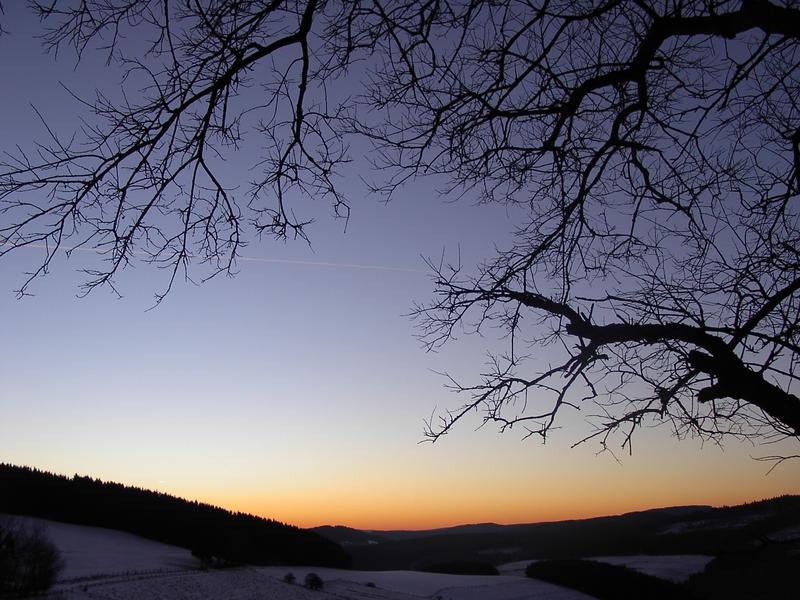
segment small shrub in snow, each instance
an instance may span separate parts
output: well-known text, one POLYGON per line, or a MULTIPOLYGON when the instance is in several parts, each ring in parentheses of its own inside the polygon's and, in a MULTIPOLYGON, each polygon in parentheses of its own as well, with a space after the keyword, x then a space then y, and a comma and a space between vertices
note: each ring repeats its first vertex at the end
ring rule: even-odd
POLYGON ((319 575, 313 572, 307 574, 305 578, 305 586, 312 590, 317 590, 322 589, 323 585, 323 581, 319 575))
POLYGON ((376 584, 373 582, 368 582, 365 585, 367 586, 365 587, 376 588, 376 584))
POLYGON ((294 584, 296 580, 295 576, 293 573, 289 572, 289 573, 285 574, 283 578, 283 582, 290 584, 294 584))
POLYGON ((62 567, 62 561, 58 550, 44 535, 41 530, 33 528, 27 529, 6 524, 0 524, 0 594, 7 593, 25 595, 41 592, 49 588, 55 580, 62 567))

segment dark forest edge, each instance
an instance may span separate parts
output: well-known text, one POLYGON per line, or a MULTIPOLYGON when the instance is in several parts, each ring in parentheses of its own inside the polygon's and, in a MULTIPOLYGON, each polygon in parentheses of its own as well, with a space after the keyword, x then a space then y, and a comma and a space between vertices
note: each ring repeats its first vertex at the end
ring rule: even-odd
POLYGON ((157 541, 189 549, 204 562, 227 565, 247 564, 260 565, 312 565, 342 568, 349 568, 352 560, 339 545, 313 532, 272 520, 172 496, 168 494, 77 475, 69 477, 32 468, 0 463, 0 512, 24 515, 90 526, 117 529, 157 541))
POLYGON ((782 600, 792 596, 796 586, 796 574, 800 565, 797 543, 791 544, 765 544, 729 551, 713 559, 702 572, 694 574, 686 581, 675 583, 622 566, 603 563, 591 560, 573 559, 542 560, 529 564, 525 572, 527 576, 586 593, 599 600, 782 600))
POLYGON ((529 577, 546 581, 588 594, 599 600, 639 600, 645 598, 649 600, 696 600, 691 592, 679 585, 653 576, 641 573, 627 567, 586 560, 569 559, 543 561, 532 563, 527 567, 525 573, 529 577))

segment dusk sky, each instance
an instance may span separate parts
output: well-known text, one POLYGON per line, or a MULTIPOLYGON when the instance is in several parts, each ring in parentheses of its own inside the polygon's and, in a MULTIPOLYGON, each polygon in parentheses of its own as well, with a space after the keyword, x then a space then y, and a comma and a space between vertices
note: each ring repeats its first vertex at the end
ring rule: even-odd
MULTIPOLYGON (((122 300, 104 288, 76 298, 85 269, 99 258, 89 250, 62 256, 32 289, 35 296, 17 300, 14 293, 43 250, 27 248, 0 259, 0 383, 0 461, 146 487, 300 525, 342 524, 362 528, 425 528, 471 522, 528 522, 600 515, 677 504, 731 504, 800 491, 800 461, 786 462, 766 477, 769 465, 751 458, 780 453, 781 445, 761 446, 729 440, 724 447, 672 436, 669 426, 641 430, 634 439, 633 454, 612 446, 619 461, 592 442, 570 448, 591 430, 580 412, 564 413, 546 445, 516 429, 501 436, 491 424, 478 430, 479 414, 434 444, 422 443, 424 420, 437 410, 457 407, 460 399, 443 387, 445 370, 468 381, 480 373, 493 337, 463 336, 437 353, 425 353, 408 316, 414 304, 431 300, 434 286, 422 257, 459 259, 472 266, 507 244, 518 216, 500 206, 477 206, 468 199, 439 198, 435 181, 419 181, 402 189, 388 205, 369 193, 358 175, 380 179, 363 158, 368 146, 356 144, 340 185, 353 203, 350 221, 333 220, 327 203, 310 208, 316 221, 309 231, 312 247, 301 241, 254 240, 243 250, 236 278, 221 277, 199 286, 180 281, 164 302, 152 310, 154 294, 165 285, 164 273, 143 263, 130 266, 116 278, 122 300)), ((0 45, 0 80, 5 82, 0 120, 1 149, 28 148, 46 136, 31 104, 64 133, 77 127, 81 108, 57 83, 90 93, 94 87, 113 89, 115 78, 104 71, 102 57, 90 57, 76 69, 73 55, 45 56, 31 34, 36 24, 14 3, 8 3, 0 45)), ((229 180, 247 181, 253 161, 241 153, 226 167, 229 180)))

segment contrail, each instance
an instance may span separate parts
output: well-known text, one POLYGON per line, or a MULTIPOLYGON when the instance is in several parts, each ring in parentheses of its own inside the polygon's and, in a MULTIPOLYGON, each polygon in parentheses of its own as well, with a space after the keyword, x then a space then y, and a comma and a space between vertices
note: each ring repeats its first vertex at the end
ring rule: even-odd
POLYGON ((353 263, 345 263, 321 261, 316 261, 259 257, 239 256, 237 260, 252 262, 279 263, 309 266, 332 267, 351 269, 372 270, 395 272, 419 273, 428 274, 427 270, 404 267, 398 267, 382 265, 373 265, 353 263))
MULTIPOLYGON (((236 261, 280 264, 334 268, 366 270, 389 272, 396 272, 422 274, 429 274, 428 270, 406 267, 400 267, 384 265, 377 265, 354 263, 344 263, 340 262, 274 258, 237 255, 236 261)), ((88 252, 96 254, 103 254, 101 250, 94 248, 67 246, 61 245, 60 249, 66 252, 76 251, 88 252)), ((45 244, 27 244, 19 248, 48 249, 45 244)), ((130 251, 134 255, 143 255, 146 253, 139 251, 130 251)), ((0 242, 0 246, 10 246, 13 244, 0 242)))

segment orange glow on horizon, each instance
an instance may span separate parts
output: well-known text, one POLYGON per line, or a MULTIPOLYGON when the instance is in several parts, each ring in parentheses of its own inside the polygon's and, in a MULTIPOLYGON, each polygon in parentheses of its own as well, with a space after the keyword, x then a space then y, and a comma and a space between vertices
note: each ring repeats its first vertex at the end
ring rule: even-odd
POLYGON ((800 494, 800 485, 785 490, 779 487, 772 493, 763 493, 756 491, 724 492, 703 495, 687 489, 677 490, 670 497, 656 497, 643 491, 642 495, 616 498, 611 494, 597 494, 593 497, 567 497, 544 499, 526 506, 519 505, 493 508, 488 506, 452 505, 457 499, 440 498, 435 502, 417 505, 412 512, 404 498, 394 502, 374 502, 375 498, 367 499, 367 503, 346 505, 334 502, 335 493, 321 503, 319 498, 285 498, 283 502, 268 502, 261 499, 244 497, 222 498, 211 502, 229 510, 245 512, 304 528, 326 525, 343 526, 365 530, 424 530, 479 523, 516 524, 577 520, 683 505, 708 505, 716 507, 741 504, 786 494, 800 494))
POLYGON ((616 506, 606 505, 575 507, 571 510, 544 509, 526 512, 491 515, 465 511, 453 512, 445 510, 438 510, 419 515, 366 514, 356 509, 335 514, 331 513, 327 519, 315 512, 309 513, 298 511, 278 511, 266 509, 259 509, 259 502, 234 503, 234 504, 212 502, 229 510, 245 512, 268 519, 272 519, 303 528, 311 528, 324 525, 342 526, 363 530, 423 530, 444 528, 462 525, 489 523, 504 525, 525 524, 587 519, 682 505, 707 505, 717 507, 741 504, 766 499, 773 496, 756 495, 721 501, 682 501, 653 504, 630 503, 616 506))
POLYGON ((104 462, 101 455, 91 468, 78 468, 71 462, 24 461, 30 466, 71 476, 75 473, 166 493, 306 528, 322 525, 339 525, 368 530, 406 530, 439 528, 474 523, 518 524, 590 518, 678 505, 734 505, 787 494, 800 494, 800 461, 786 463, 765 477, 769 465, 752 460, 752 447, 703 448, 693 442, 651 437, 621 463, 582 449, 523 444, 508 438, 471 435, 437 447, 404 446, 404 453, 334 453, 309 445, 308 456, 299 455, 290 465, 280 454, 254 453, 239 461, 208 455, 204 461, 167 463, 139 458, 123 468, 112 461, 104 462))

